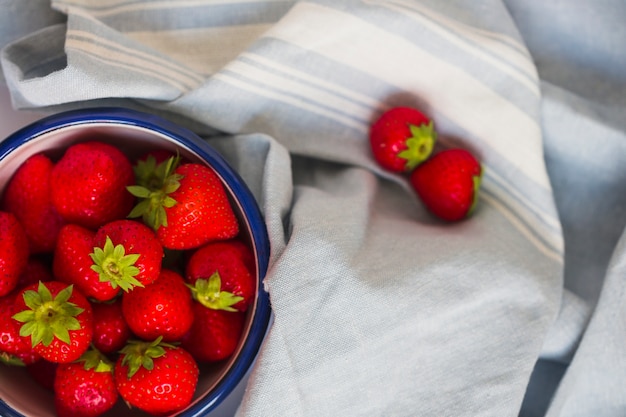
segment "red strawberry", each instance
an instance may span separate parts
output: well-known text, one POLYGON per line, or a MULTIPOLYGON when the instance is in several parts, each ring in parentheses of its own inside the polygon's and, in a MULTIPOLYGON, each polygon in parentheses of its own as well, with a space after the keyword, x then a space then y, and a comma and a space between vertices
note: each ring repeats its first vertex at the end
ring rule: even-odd
POLYGON ((407 107, 395 107, 383 113, 370 127, 369 139, 374 158, 383 167, 393 172, 410 172, 431 155, 437 136, 431 120, 418 110, 407 107))
POLYGON ((119 396, 115 384, 113 374, 114 364, 99 352, 94 350, 89 350, 81 357, 79 361, 58 365, 53 387, 55 395, 54 400, 57 417, 97 417, 110 410, 115 404, 119 396))
POLYGON ((41 281, 46 282, 52 280, 53 276, 51 266, 41 258, 31 256, 28 260, 25 268, 19 278, 17 288, 22 288, 29 285, 35 284, 41 281))
POLYGON ((154 232, 148 227, 142 223, 134 220, 123 219, 110 222, 100 227, 96 233, 94 242, 96 247, 92 256, 95 265, 93 269, 100 273, 101 280, 107 280, 121 287, 124 291, 128 291, 134 287, 147 285, 155 281, 159 276, 161 269, 161 265, 164 254, 163 249, 154 232))
POLYGON ((256 291, 256 282, 254 276, 246 264, 245 258, 241 254, 241 246, 235 241, 228 241, 208 243, 195 251, 188 260, 185 272, 185 278, 190 284, 195 285, 194 292, 194 297, 207 306, 216 309, 234 309, 245 312, 253 299, 256 291))
POLYGON ((52 201, 57 210, 66 221, 94 229, 105 223, 116 219, 125 218, 132 208, 134 197, 127 192, 126 187, 134 183, 134 176, 131 162, 122 152, 113 146, 99 141, 92 141, 72 145, 68 147, 61 159, 56 163, 51 173, 52 201))
POLYGON ((216 310, 206 307, 198 302, 194 302, 193 310, 194 312, 194 319, 193 324, 189 332, 182 338, 181 346, 189 351, 194 358, 200 362, 211 362, 223 360, 229 358, 235 351, 239 343, 242 333, 245 320, 245 313, 237 311, 216 310))
POLYGON ((159 165, 158 170, 164 172, 162 186, 150 189, 144 186, 129 187, 129 191, 142 200, 133 210, 128 217, 142 217, 145 223, 154 228, 163 246, 170 249, 191 249, 213 240, 228 239, 237 235, 239 230, 238 221, 229 201, 227 193, 220 179, 212 169, 204 165, 196 163, 188 163, 177 166, 176 158, 172 158, 159 165))
POLYGON ((158 279, 153 283, 142 288, 136 288, 122 296, 122 311, 125 319, 133 333, 144 340, 153 340, 160 336, 167 342, 177 341, 190 329, 193 320, 192 301, 191 293, 182 276, 175 272, 167 269, 163 269, 158 279))
POLYGON ((28 241, 24 229, 14 214, 0 210, 0 297, 8 294, 16 288, 20 276, 26 267, 29 255, 28 241))
POLYGON ((88 348, 91 342, 93 333, 92 310, 91 306, 87 299, 70 285, 57 281, 51 281, 27 287, 19 291, 15 301, 16 314, 12 318, 22 323, 20 330, 21 336, 29 336, 35 351, 45 359, 59 363, 67 363, 78 359, 88 348))
POLYGON ((94 323, 93 346, 101 352, 105 354, 111 354, 116 352, 123 348, 131 336, 131 331, 123 317, 121 305, 121 297, 112 301, 104 303, 92 303, 94 323))
POLYGON ((58 237, 56 249, 53 258, 53 273, 56 280, 75 285, 85 296, 100 301, 110 300, 119 294, 120 288, 115 281, 100 280, 100 274, 93 269, 94 262, 91 256, 95 246, 95 232, 81 226, 73 224, 67 224, 61 230, 58 237))
POLYGON ((45 388, 52 391, 53 390, 55 375, 56 377, 56 370, 60 364, 44 360, 38 360, 38 361, 25 367, 27 372, 33 379, 36 382, 45 388))
POLYGON ((10 296, 0 297, 0 361, 12 365, 30 365, 38 361, 41 357, 34 350, 29 337, 20 336, 20 324, 12 318, 15 312, 15 305, 14 298, 10 296))
POLYGON ((16 171, 9 182, 3 196, 3 202, 5 210, 14 213, 23 226, 28 239, 31 253, 48 253, 54 250, 57 235, 64 222, 52 203, 50 177, 54 164, 48 157, 42 154, 35 154, 26 160, 16 171))
POLYGON ((425 205, 434 214, 445 221, 458 221, 469 215, 476 206, 482 175, 482 168, 480 163, 469 151, 462 149, 450 149, 438 153, 415 170, 410 177, 411 184, 425 205))
POLYGON ((122 351, 117 361, 114 372, 117 388, 122 398, 129 404, 142 410, 155 415, 165 415, 173 414, 190 404, 197 386, 199 371, 197 364, 191 355, 182 348, 160 343, 160 338, 152 342, 137 342, 128 344, 122 351))

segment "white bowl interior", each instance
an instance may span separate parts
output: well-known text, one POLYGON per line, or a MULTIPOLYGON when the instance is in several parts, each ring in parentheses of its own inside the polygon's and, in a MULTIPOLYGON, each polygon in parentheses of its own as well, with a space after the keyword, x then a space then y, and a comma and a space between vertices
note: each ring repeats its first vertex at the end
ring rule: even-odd
MULTIPOLYGON (((35 154, 43 152, 52 157, 59 157, 65 148, 74 143, 96 139, 115 145, 121 149, 130 157, 139 156, 152 149, 165 149, 179 152, 181 156, 193 161, 201 162, 211 166, 197 154, 174 139, 155 131, 138 126, 108 122, 92 123, 66 126, 41 134, 18 147, 0 161, 0 193, 4 190, 7 183, 15 171, 26 159, 35 154)), ((0 366, 0 398, 19 413, 29 417, 55 417, 52 393, 33 381, 24 369, 17 367, 0 366)), ((249 306, 247 319, 238 349, 229 360, 218 364, 200 365, 201 375, 192 405, 202 400, 205 395, 210 392, 223 377, 238 355, 250 329, 257 300, 249 306)), ((257 260, 251 228, 233 191, 223 179, 222 181, 230 196, 233 207, 239 219, 241 230, 241 237, 252 249, 257 260)), ((107 415, 119 417, 148 415, 135 409, 131 410, 120 401, 107 415)), ((257 261, 255 275, 259 286, 258 274, 259 266, 257 261)))

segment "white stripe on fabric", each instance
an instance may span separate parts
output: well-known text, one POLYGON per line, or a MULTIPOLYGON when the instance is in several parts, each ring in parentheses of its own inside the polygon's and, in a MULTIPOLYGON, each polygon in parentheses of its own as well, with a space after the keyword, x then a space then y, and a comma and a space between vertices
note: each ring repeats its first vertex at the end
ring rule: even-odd
POLYGON ((217 71, 233 60, 255 40, 270 28, 272 24, 257 24, 255 25, 247 25, 161 31, 157 32, 151 31, 132 32, 125 34, 130 38, 171 57, 178 62, 184 62, 190 68, 200 74, 209 75, 217 71))
POLYGON ((96 56, 103 60, 122 64, 126 68, 154 76, 171 84, 179 86, 185 91, 193 89, 203 82, 204 78, 185 67, 179 66, 172 62, 133 48, 128 47, 101 37, 89 32, 77 30, 68 30, 66 42, 66 48, 80 50, 91 55, 96 56))
POLYGON ((236 5, 240 3, 246 4, 255 3, 284 3, 286 0, 248 0, 240 2, 229 0, 180 0, 172 1, 170 0, 145 2, 141 1, 132 1, 122 0, 120 1, 114 1, 102 2, 95 7, 91 1, 88 5, 83 2, 70 2, 64 1, 58 2, 54 2, 55 7, 65 12, 69 11, 76 12, 76 8, 88 10, 91 15, 97 17, 104 17, 119 14, 138 11, 188 8, 218 5, 236 5))
POLYGON ((417 3, 400 0, 381 2, 374 0, 369 0, 368 3, 379 5, 395 10, 417 21, 437 33, 441 37, 481 59, 505 73, 516 79, 531 90, 535 95, 540 96, 537 71, 526 49, 516 41, 505 35, 484 30, 467 25, 435 12, 417 3), (496 59, 490 53, 500 58, 496 59))
POLYGON ((284 17, 280 24, 273 27, 265 36, 278 39, 318 53, 346 66, 355 67, 405 91, 415 91, 447 118, 482 140, 530 179, 544 188, 550 187, 543 159, 540 127, 534 120, 461 69, 455 67, 397 36, 346 13, 326 7, 309 3, 300 3, 298 7, 284 17), (499 118, 497 125, 506 126, 506 131, 493 130, 495 115, 499 118), (423 64, 417 69, 414 65, 415 61, 423 64), (332 38, 324 36, 332 32, 332 38), (415 75, 419 69, 420 75, 415 75))
POLYGON ((332 109, 327 108, 305 100, 301 97, 295 97, 291 94, 264 87, 257 79, 245 79, 237 74, 224 71, 216 74, 211 78, 220 80, 228 84, 243 90, 268 99, 282 102, 302 110, 334 120, 363 134, 367 134, 369 127, 368 123, 358 121, 353 118, 344 115, 332 109))

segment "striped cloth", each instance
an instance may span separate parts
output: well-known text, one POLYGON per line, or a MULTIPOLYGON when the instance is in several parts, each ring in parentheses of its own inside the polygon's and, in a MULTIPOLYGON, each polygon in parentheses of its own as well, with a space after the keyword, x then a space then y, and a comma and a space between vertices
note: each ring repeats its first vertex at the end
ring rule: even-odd
POLYGON ((626 412, 623 382, 626 377, 626 248, 620 239, 626 220, 626 118, 626 4, 620 0, 545 2, 537 0, 361 0, 288 1, 284 0, 51 0, 2 0, 0 19, 1 65, 15 107, 53 112, 77 107, 119 105, 159 114, 194 129, 221 151, 249 183, 264 212, 272 246, 272 260, 265 284, 272 301, 274 321, 252 371, 237 416, 619 416, 626 412), (367 143, 368 126, 383 111, 397 105, 416 106, 432 117, 440 134, 440 147, 461 146, 472 150, 484 162, 485 174, 478 211, 467 221, 445 226, 432 218, 412 193, 405 178, 382 171, 373 161, 367 143))

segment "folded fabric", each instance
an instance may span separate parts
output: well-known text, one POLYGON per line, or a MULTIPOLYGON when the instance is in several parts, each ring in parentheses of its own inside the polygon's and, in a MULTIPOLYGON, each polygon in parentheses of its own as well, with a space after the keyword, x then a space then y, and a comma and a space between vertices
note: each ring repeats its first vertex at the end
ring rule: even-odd
POLYGON ((620 390, 626 371, 624 242, 620 240, 626 220, 626 118, 626 52, 625 5, 621 0, 554 2, 516 0, 440 1, 435 0, 210 1, 75 0, 29 3, 21 0, 5 0, 1 21, 15 20, 10 26, 0 25, 1 65, 15 107, 53 112, 71 108, 114 104, 156 113, 192 128, 225 154, 247 181, 263 209, 272 247, 270 270, 265 281, 275 318, 250 376, 237 416, 618 416, 626 413, 626 398, 620 390), (382 171, 373 160, 367 142, 368 126, 383 110, 399 105, 419 107, 436 122, 440 147, 461 146, 473 151, 484 163, 484 179, 477 211, 466 221, 446 225, 434 218, 413 194, 405 177, 382 171), (24 27, 17 23, 32 16, 34 3, 43 18, 24 27))

